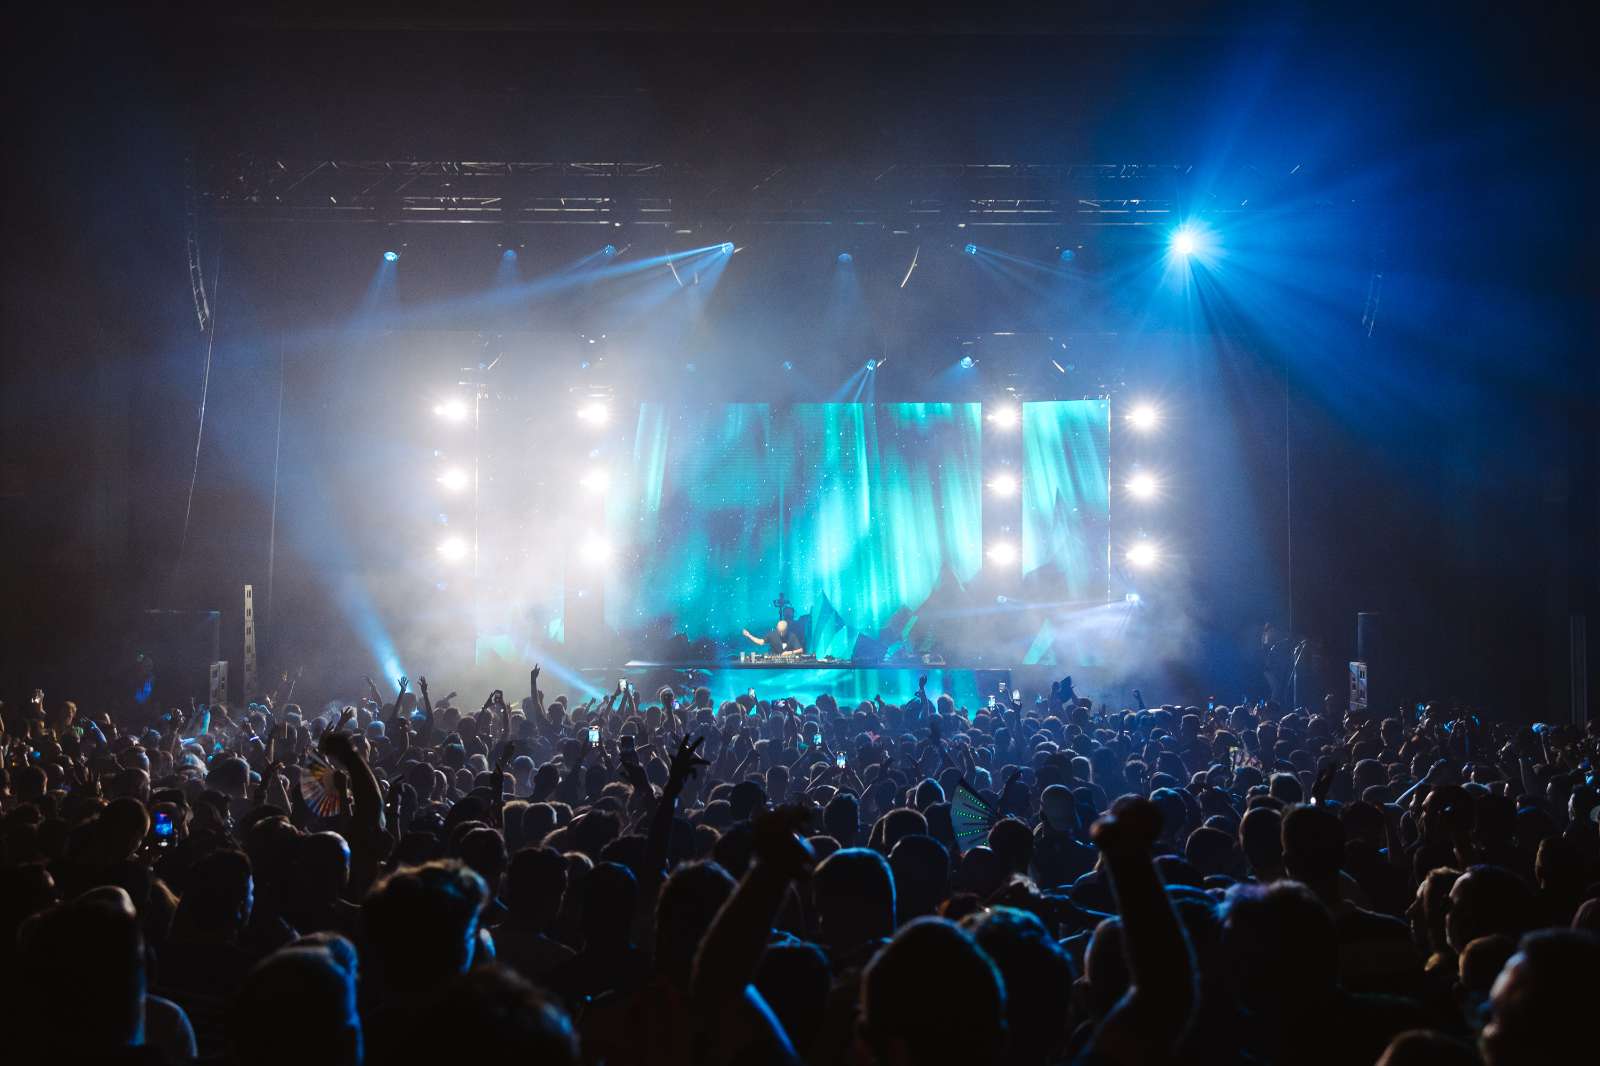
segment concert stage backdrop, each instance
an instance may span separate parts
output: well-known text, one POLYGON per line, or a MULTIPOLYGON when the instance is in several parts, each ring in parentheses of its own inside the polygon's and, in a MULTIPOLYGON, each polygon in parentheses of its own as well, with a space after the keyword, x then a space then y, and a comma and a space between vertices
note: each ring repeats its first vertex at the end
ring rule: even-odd
POLYGON ((605 629, 630 658, 709 658, 755 647, 739 638, 741 627, 764 633, 776 616, 775 599, 787 597, 811 654, 846 659, 942 655, 950 662, 1016 663, 1050 661, 1048 612, 1028 609, 1104 602, 1108 594, 1108 403, 1100 399, 1023 403, 1019 425, 1004 425, 992 417, 996 408, 976 403, 642 405, 617 427, 604 520, 612 552, 603 591, 605 629), (993 482, 1010 476, 1018 491, 997 494, 993 482))

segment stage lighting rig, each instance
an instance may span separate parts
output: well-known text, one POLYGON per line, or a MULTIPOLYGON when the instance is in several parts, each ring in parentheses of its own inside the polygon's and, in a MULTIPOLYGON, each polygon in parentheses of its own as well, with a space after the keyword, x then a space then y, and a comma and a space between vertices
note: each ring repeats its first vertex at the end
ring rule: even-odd
POLYGON ((1139 472, 1132 475, 1125 484, 1130 495, 1136 499, 1147 500, 1154 498, 1159 490, 1159 483, 1153 475, 1145 472, 1139 472))
POLYGON ((1125 558, 1130 565, 1138 569, 1148 569, 1153 566, 1159 561, 1160 553, 1157 547, 1150 541, 1142 539, 1137 541, 1127 550, 1125 558))
POLYGON ((1132 407, 1126 417, 1126 421, 1132 429, 1141 432, 1150 432, 1158 426, 1161 420, 1161 414, 1158 408, 1149 403, 1139 403, 1132 407))
POLYGON ((1018 557, 1015 545, 1007 541, 1000 541, 991 545, 986 553, 990 562, 998 566, 1009 566, 1015 563, 1018 557))
POLYGON ((448 422, 460 423, 466 421, 471 413, 471 409, 465 399, 457 397, 442 401, 433 408, 434 414, 448 422))
POLYGON ((1014 429, 1020 421, 1020 413, 1014 405, 1007 404, 999 407, 989 414, 988 418, 997 429, 1006 430, 1014 429))

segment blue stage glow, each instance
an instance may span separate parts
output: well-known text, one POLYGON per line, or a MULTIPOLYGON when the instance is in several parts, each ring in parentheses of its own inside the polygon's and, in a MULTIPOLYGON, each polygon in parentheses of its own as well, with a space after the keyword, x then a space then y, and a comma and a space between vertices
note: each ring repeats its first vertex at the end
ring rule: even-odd
POLYGON ((784 360, 782 363, 782 369, 785 371, 794 371, 794 363, 790 360, 784 360))
POLYGON ((503 253, 503 258, 510 259, 515 259, 517 255, 515 248, 507 247, 503 253))
POLYGON ((724 242, 720 247, 721 252, 724 254, 732 254, 735 250, 735 245, 731 242, 724 242))
POLYGON ((608 244, 602 249, 602 254, 606 257, 614 257, 617 253, 618 250, 614 244, 608 244))
POLYGON ((1071 262, 1075 257, 1075 253, 1073 249, 1069 248, 1063 248, 1060 253, 1059 257, 1062 262, 1071 262))
POLYGON ((399 257, 399 253, 397 251, 390 250, 383 252, 383 259, 387 262, 392 263, 397 261, 399 257))
POLYGON ((877 361, 870 359, 868 359, 865 364, 864 369, 867 371, 874 371, 877 367, 877 361))
POLYGON ((971 369, 976 365, 976 360, 970 356, 963 356, 959 362, 959 366, 963 369, 971 369))
POLYGON ((850 264, 853 260, 853 256, 848 252, 841 252, 837 258, 838 263, 843 264, 850 264))
POLYGON ((965 254, 972 255, 976 255, 978 249, 976 245, 972 243, 968 243, 964 249, 965 254))

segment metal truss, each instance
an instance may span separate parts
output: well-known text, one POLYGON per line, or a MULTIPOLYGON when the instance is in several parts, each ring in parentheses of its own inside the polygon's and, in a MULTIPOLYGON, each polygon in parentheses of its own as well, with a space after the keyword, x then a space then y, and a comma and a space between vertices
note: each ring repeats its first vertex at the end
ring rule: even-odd
POLYGON ((1191 189, 1191 168, 1181 164, 1057 164, 1021 163, 900 164, 874 168, 794 165, 706 170, 690 164, 644 161, 603 162, 333 159, 298 159, 247 155, 209 161, 200 169, 200 207, 214 218, 307 221, 340 219, 384 223, 480 223, 526 225, 651 225, 680 229, 721 222, 749 225, 874 225, 899 231, 951 225, 1018 227, 1059 225, 1132 226, 1168 223, 1180 212, 1227 213, 1259 206, 1262 181, 1242 180, 1227 192, 1209 191, 1201 198, 1191 189))

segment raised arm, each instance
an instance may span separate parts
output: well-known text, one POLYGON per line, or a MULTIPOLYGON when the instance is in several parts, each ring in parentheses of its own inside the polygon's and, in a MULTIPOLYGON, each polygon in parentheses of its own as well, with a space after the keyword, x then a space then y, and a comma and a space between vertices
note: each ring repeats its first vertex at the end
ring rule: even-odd
POLYGON ((693 966, 692 995, 695 1013, 704 1021, 712 1022, 747 989, 770 937, 773 924, 792 881, 808 876, 815 857, 808 844, 796 834, 804 824, 805 813, 793 808, 783 808, 760 816, 755 822, 752 863, 730 898, 722 906, 702 941, 693 966))
POLYGON ((1130 980, 1129 990, 1101 1023, 1092 1039, 1092 1057, 1097 1061, 1135 1066, 1167 1061, 1189 1024, 1197 998, 1194 958, 1190 944, 1152 862, 1152 847, 1160 832, 1161 814, 1149 800, 1136 799, 1114 805, 1112 815, 1094 824, 1091 835, 1102 854, 1121 918, 1123 942, 1130 980))
POLYGON ((431 747, 434 724, 434 713, 430 697, 428 683, 425 676, 418 676, 418 688, 424 714, 424 722, 419 734, 418 743, 423 747, 431 747))
POLYGON ((366 760, 357 752, 349 738, 333 729, 323 735, 322 745, 325 753, 345 770, 351 790, 351 830, 349 842, 351 850, 350 898, 361 898, 376 879, 385 844, 383 826, 383 801, 377 780, 366 760))
POLYGON ((686 737, 679 744, 669 766, 668 779, 652 816, 646 841, 643 865, 646 879, 658 879, 664 875, 673 820, 676 812, 678 800, 689 778, 709 763, 698 753, 705 740, 703 736, 691 740, 686 737))

